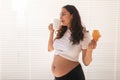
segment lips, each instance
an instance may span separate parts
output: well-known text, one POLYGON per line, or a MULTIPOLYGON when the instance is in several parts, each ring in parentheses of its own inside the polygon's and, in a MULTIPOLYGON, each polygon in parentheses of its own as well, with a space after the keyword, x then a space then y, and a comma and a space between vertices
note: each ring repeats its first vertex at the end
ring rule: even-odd
POLYGON ((64 20, 61 20, 61 23, 64 23, 64 20))
POLYGON ((63 22, 63 20, 60 21, 63 22))
POLYGON ((64 22, 66 21, 62 20, 61 21, 61 25, 64 25, 64 22))

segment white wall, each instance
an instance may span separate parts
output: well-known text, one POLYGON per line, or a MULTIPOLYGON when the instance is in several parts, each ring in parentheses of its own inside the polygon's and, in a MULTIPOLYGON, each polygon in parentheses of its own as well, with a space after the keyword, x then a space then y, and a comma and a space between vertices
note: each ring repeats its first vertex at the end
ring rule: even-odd
POLYGON ((49 80, 53 80, 53 76, 51 72, 50 67, 52 62, 53 54, 48 52, 47 51, 47 44, 49 33, 47 28, 54 18, 59 18, 61 7, 67 4, 72 4, 76 6, 80 13, 82 20, 82 21, 87 28, 91 33, 93 29, 99 29, 102 35, 98 43, 98 47, 97 48, 93 53, 93 60, 89 67, 85 67, 83 64, 83 67, 87 80, 119 80, 120 78, 117 74, 120 74, 120 56, 118 52, 120 53, 120 49, 119 51, 120 46, 117 44, 120 44, 119 40, 118 33, 120 33, 120 27, 119 29, 120 23, 120 1, 118 0, 64 0, 57 0, 53 1, 47 0, 40 1, 42 0, 0 0, 0 80, 29 80, 33 79, 33 80, 37 79, 42 80, 44 79, 49 80))

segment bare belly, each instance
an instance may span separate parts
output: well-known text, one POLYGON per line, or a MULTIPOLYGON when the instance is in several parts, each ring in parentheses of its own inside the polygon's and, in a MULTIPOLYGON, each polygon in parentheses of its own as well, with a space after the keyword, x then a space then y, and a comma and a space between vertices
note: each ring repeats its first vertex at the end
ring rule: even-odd
POLYGON ((76 62, 68 60, 58 55, 55 55, 54 58, 53 63, 51 68, 52 70, 53 75, 57 77, 60 77, 68 73, 80 63, 78 62, 76 62))

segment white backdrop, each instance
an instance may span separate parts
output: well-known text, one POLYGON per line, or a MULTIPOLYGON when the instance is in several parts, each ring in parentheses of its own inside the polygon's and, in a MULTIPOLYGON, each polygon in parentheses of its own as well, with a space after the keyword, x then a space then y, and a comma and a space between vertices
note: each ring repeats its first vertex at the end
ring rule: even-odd
POLYGON ((118 52, 120 53, 120 46, 117 44, 120 44, 120 38, 118 37, 118 33, 120 33, 120 0, 53 0, 55 1, 46 0, 40 1, 42 0, 0 0, 0 80, 36 80, 34 79, 43 80, 53 80, 53 76, 50 69, 53 57, 54 54, 52 53, 47 52, 47 43, 49 35, 48 29, 48 25, 52 22, 54 18, 59 18, 61 7, 67 4, 71 4, 76 6, 79 11, 83 23, 91 33, 93 29, 99 29, 101 33, 102 37, 100 39, 98 43, 98 46, 93 53, 93 60, 91 64, 87 67, 82 64, 87 80, 120 80, 120 78, 118 74, 120 74, 120 67, 119 70, 120 64, 120 56, 118 52))

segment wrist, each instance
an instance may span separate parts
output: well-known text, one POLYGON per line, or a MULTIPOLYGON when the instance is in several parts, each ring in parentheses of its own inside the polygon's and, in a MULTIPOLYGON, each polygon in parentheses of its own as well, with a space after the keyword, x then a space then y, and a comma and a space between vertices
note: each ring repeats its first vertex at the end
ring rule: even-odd
POLYGON ((88 47, 87 51, 92 51, 94 50, 90 48, 90 50, 88 47))
POLYGON ((54 33, 54 29, 53 31, 50 31, 50 33, 54 33))

